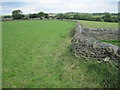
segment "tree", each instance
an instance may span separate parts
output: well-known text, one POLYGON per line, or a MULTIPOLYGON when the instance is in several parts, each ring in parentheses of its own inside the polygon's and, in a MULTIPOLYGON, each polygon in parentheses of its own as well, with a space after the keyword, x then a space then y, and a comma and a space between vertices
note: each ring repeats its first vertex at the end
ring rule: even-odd
POLYGON ((2 17, 4 18, 11 18, 13 16, 7 15, 5 16, 2 17))
POLYGON ((112 17, 112 18, 114 22, 118 22, 118 17, 112 17))
POLYGON ((112 16, 108 13, 106 13, 104 17, 103 15, 103 20, 107 22, 112 22, 114 20, 110 17, 112 16))
POLYGON ((61 19, 61 21, 64 17, 65 16, 61 13, 57 14, 56 17, 57 19, 61 19))
POLYGON ((83 20, 91 20, 92 19, 92 15, 85 13, 77 13, 74 15, 74 19, 83 20))
POLYGON ((75 20, 79 19, 79 14, 77 12, 75 15, 74 13, 74 17, 73 15, 74 19, 77 19, 75 20))
POLYGON ((22 16, 22 11, 20 10, 14 10, 13 12, 12 10, 12 15, 13 19, 21 19, 25 16, 23 14, 22 16))
POLYGON ((49 19, 49 14, 45 13, 44 16, 45 18, 49 19))
POLYGON ((41 20, 43 16, 44 18, 44 12, 39 12, 37 15, 41 20))
POLYGON ((102 21, 102 17, 98 17, 94 16, 89 20, 92 21, 102 21))
POLYGON ((37 18, 38 17, 36 13, 32 14, 29 14, 29 18, 37 18))
POLYGON ((65 19, 70 19, 70 18, 69 14, 64 14, 63 17, 65 19))

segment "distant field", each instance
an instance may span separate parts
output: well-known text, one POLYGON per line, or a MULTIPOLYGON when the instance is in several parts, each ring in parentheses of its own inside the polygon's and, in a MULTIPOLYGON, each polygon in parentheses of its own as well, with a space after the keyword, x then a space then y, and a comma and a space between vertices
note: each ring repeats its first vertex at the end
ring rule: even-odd
MULTIPOLYGON (((89 28, 87 27, 94 28, 118 28, 118 23, 108 22, 103 22, 91 21, 79 20, 80 22, 83 26, 89 28)), ((77 21, 78 21, 78 20, 77 19, 77 21)))
POLYGON ((70 35, 70 31, 74 28, 75 24, 76 23, 64 21, 44 20, 34 20, 32 21, 13 21, 3 22, 3 42, 2 44, 3 48, 2 53, 3 51, 3 63, 2 61, 3 67, 3 73, 2 71, 3 76, 2 80, 3 88, 90 88, 113 87, 117 87, 118 85, 118 70, 115 68, 111 67, 111 65, 102 63, 102 64, 90 59, 88 61, 84 61, 84 58, 80 57, 79 59, 73 56, 73 55, 70 50, 70 42, 71 40, 70 35))

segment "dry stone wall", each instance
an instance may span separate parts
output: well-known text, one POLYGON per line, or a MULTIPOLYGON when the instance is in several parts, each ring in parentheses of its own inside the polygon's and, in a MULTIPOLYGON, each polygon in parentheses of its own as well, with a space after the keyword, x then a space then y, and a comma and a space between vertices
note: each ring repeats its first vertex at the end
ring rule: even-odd
POLYGON ((119 34, 119 30, 117 29, 111 29, 107 28, 109 29, 95 28, 83 28, 82 30, 82 34, 83 34, 89 37, 92 37, 98 40, 118 40, 119 34))
POLYGON ((118 32, 117 34, 118 30, 117 29, 113 30, 113 29, 111 30, 95 29, 94 30, 92 29, 83 28, 80 24, 81 23, 77 23, 76 26, 76 32, 71 42, 71 48, 75 56, 78 57, 82 55, 82 56, 95 58, 99 60, 106 60, 104 61, 113 60, 118 61, 120 56, 119 53, 120 55, 119 47, 114 45, 98 41, 100 40, 98 39, 108 39, 108 36, 110 37, 110 35, 115 36, 114 38, 110 38, 109 40, 115 39, 118 38, 118 32), (102 35, 101 33, 102 31, 102 35), (103 37, 104 36, 106 37, 103 37))

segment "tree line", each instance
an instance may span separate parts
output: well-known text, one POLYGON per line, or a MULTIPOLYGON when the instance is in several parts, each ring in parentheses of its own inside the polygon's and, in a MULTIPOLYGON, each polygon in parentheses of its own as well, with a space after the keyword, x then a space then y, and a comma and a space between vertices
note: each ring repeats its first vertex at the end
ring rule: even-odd
POLYGON ((48 19, 49 17, 48 16, 49 14, 42 12, 30 14, 29 15, 28 17, 24 15, 23 15, 21 10, 16 10, 12 11, 12 18, 15 19, 25 19, 34 18, 38 18, 42 19, 43 17, 48 19))
POLYGON ((57 19, 69 19, 82 20, 96 21, 100 21, 111 22, 118 22, 119 19, 120 21, 120 17, 116 16, 117 17, 113 17, 110 13, 106 13, 102 16, 93 16, 92 14, 86 13, 77 13, 73 15, 67 14, 58 14, 57 17, 56 15, 57 19))
MULTIPOLYGON (((87 13, 71 13, 73 14, 69 13, 64 13, 66 14, 60 13, 54 16, 49 16, 49 14, 47 13, 42 12, 30 14, 28 15, 23 15, 21 10, 15 10, 13 11, 12 12, 12 17, 14 20, 19 19, 32 19, 36 18, 43 19, 43 18, 48 19, 50 18, 55 19, 53 18, 62 20, 65 19, 69 19, 82 20, 97 21, 113 22, 118 22, 120 19, 119 14, 118 16, 115 14, 111 14, 107 12, 105 13, 95 13, 91 14, 87 13), (115 15, 117 16, 114 16, 115 15)), ((4 16, 4 18, 10 18, 10 16, 4 16)))

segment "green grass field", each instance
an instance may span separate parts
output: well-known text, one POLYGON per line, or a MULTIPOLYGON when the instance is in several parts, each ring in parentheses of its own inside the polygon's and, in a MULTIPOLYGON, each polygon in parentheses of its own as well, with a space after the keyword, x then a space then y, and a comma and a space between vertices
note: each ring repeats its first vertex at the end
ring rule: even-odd
MULTIPOLYGON (((79 20, 81 24, 85 27, 90 28, 88 27, 93 28, 118 28, 118 23, 109 22, 105 22, 91 21, 79 20)), ((78 21, 78 20, 77 19, 77 21, 78 21)))
POLYGON ((75 24, 76 23, 64 21, 42 20, 35 20, 33 21, 15 21, 3 22, 3 51, 2 49, 3 55, 3 63, 2 61, 3 69, 3 78, 2 84, 3 82, 3 88, 90 88, 113 87, 117 87, 118 85, 117 81, 118 77, 118 69, 114 68, 110 65, 109 64, 99 63, 94 60, 90 59, 86 62, 83 57, 79 58, 79 59, 75 57, 74 56, 70 51, 70 42, 71 40, 70 35, 70 31, 74 28, 75 24))
POLYGON ((102 42, 104 42, 112 44, 118 46, 120 46, 120 40, 102 40, 102 42))

